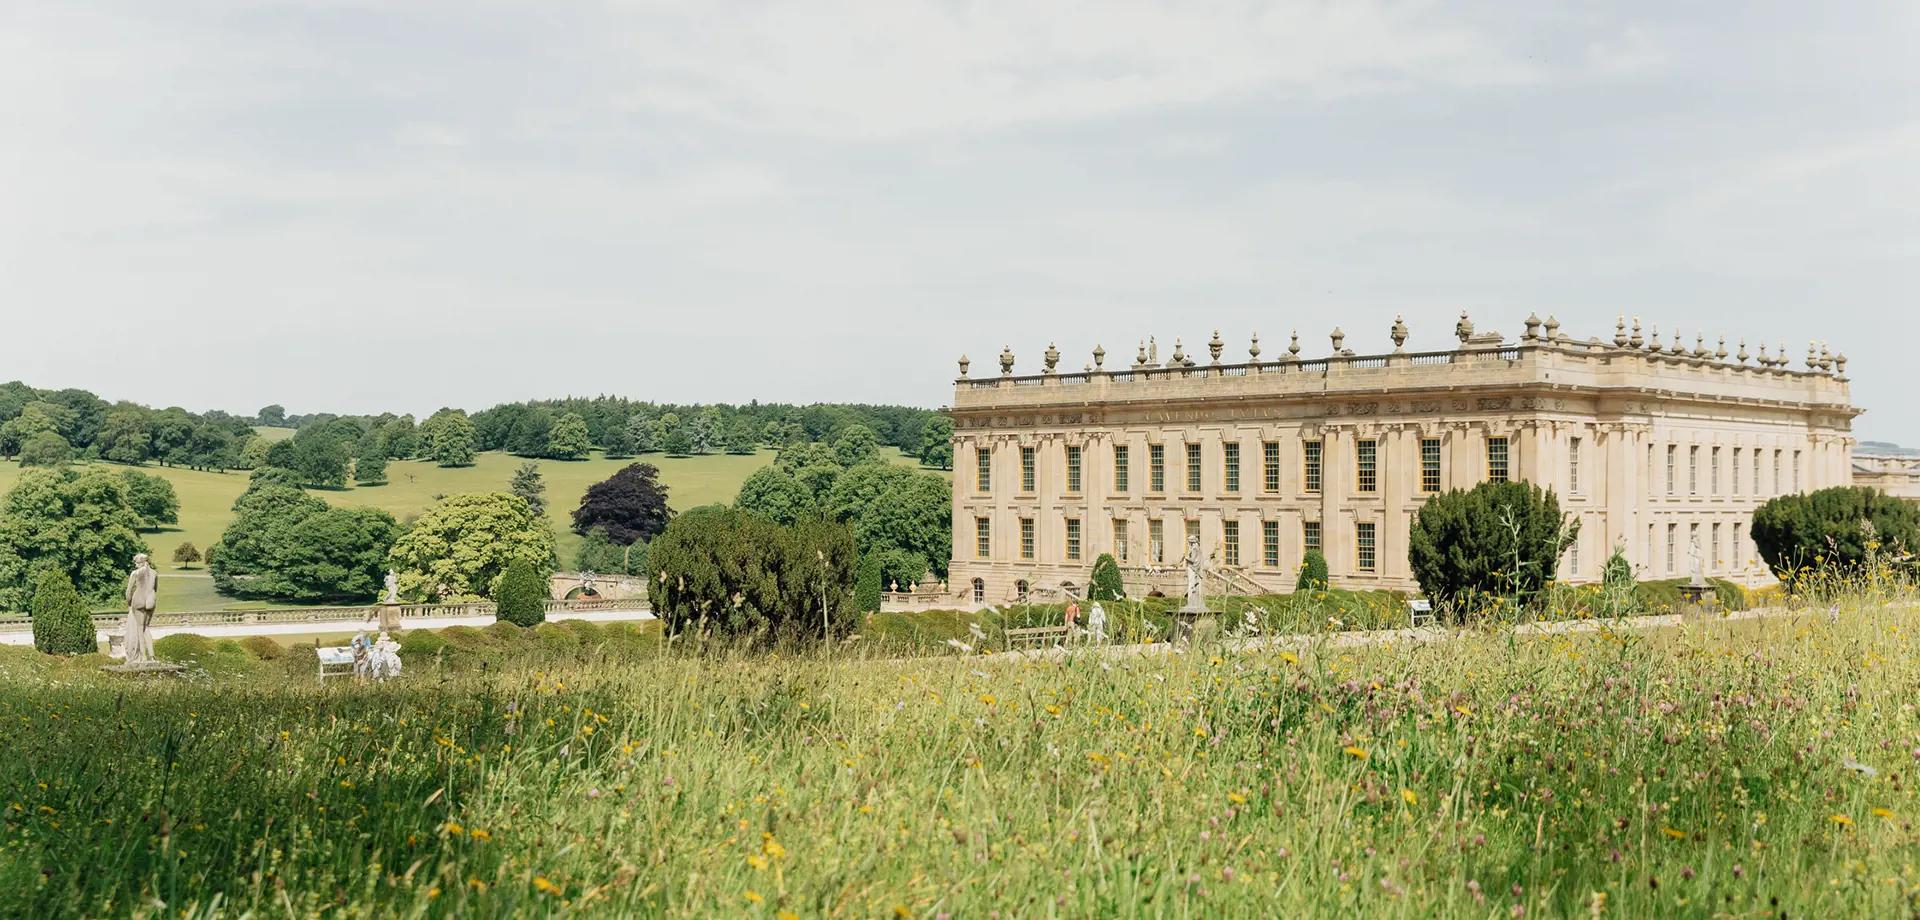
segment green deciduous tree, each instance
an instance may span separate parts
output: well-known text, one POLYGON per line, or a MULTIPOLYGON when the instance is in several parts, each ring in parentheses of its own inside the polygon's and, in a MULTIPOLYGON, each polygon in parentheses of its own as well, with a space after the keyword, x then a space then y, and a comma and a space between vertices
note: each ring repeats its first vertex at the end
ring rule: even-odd
POLYGON ((841 430, 832 445, 835 457, 842 467, 851 468, 862 464, 879 462, 880 458, 878 442, 872 430, 861 424, 851 424, 841 430))
POLYGON ((421 425, 419 429, 422 455, 433 460, 439 467, 460 467, 473 465, 475 455, 475 433, 473 424, 463 410, 442 408, 421 425))
POLYGON ((384 434, 373 432, 365 436, 360 443, 357 457, 354 462, 354 480, 357 485, 368 486, 381 485, 387 483, 389 456, 389 451, 384 434))
POLYGON ((148 458, 152 439, 152 426, 151 413, 143 407, 129 403, 119 403, 106 415, 95 444, 102 458, 118 463, 139 464, 148 458))
POLYGON ((1121 599, 1125 593, 1123 577, 1116 560, 1111 554, 1103 553, 1097 557, 1092 570, 1087 597, 1091 600, 1104 601, 1116 601, 1121 599))
POLYGON ((137 532, 142 520, 126 500, 124 478, 103 468, 82 472, 65 469, 24 473, 0 507, 0 610, 26 611, 33 589, 46 571, 63 571, 88 603, 117 602, 134 554, 151 552, 137 532))
POLYGON ((190 541, 185 541, 178 545, 172 554, 172 562, 184 568, 202 560, 202 552, 190 541))
POLYGON ((613 542, 623 545, 650 541, 666 528, 672 515, 667 498, 667 488, 658 481, 658 468, 646 463, 634 463, 622 468, 607 479, 590 487, 572 516, 574 532, 584 534, 596 527, 602 527, 613 542))
POLYGON ((1920 504, 1887 495, 1869 487, 1834 487, 1807 493, 1774 497, 1754 511, 1751 536, 1765 562, 1782 580, 1792 582, 1809 570, 1822 566, 1852 569, 1866 563, 1870 549, 1894 556, 1920 551, 1920 504))
POLYGON ((73 452, 67 440, 54 431, 41 431, 26 438, 19 451, 19 462, 24 467, 40 467, 49 468, 65 466, 73 460, 73 452))
POLYGON ((595 527, 587 533, 577 553, 575 569, 582 572, 613 573, 645 578, 648 572, 649 545, 642 541, 623 546, 610 539, 604 527, 595 527))
POLYGON ((650 546, 652 574, 650 596, 655 610, 672 632, 703 628, 721 635, 803 639, 846 636, 858 625, 859 617, 853 597, 856 555, 852 533, 843 525, 813 520, 787 528, 757 516, 727 507, 698 508, 678 517, 650 546))
POLYGON ((544 516, 547 503, 544 496, 545 486, 539 463, 533 461, 523 461, 509 480, 508 491, 524 500, 532 512, 537 516, 544 516))
POLYGON ((416 602, 430 599, 446 602, 474 601, 492 597, 508 564, 517 558, 525 561, 546 577, 555 569, 553 537, 544 520, 533 514, 525 501, 505 491, 451 495, 428 509, 394 545, 389 558, 397 573, 402 596, 416 602))
POLYGON ((98 638, 89 607, 64 571, 48 570, 40 576, 31 604, 33 641, 36 649, 45 654, 70 655, 91 653, 98 650, 98 638))
POLYGON ((510 563, 501 579, 496 598, 498 619, 523 627, 533 627, 544 621, 544 603, 548 596, 548 578, 536 566, 524 559, 516 558, 510 563))
POLYGON ((142 519, 142 530, 157 530, 162 525, 178 523, 179 501, 172 482, 161 476, 150 475, 136 470, 123 470, 122 474, 128 503, 142 519))
POLYGON ((775 466, 768 466, 757 470, 744 481, 736 497, 735 507, 763 517, 777 524, 790 525, 820 513, 811 493, 787 472, 775 466))
POLYGON ((953 458, 952 443, 953 427, 951 418, 943 414, 935 416, 924 425, 918 455, 923 465, 943 470, 952 468, 953 458))
POLYGON ((605 459, 625 459, 634 456, 636 450, 631 428, 625 422, 608 425, 602 436, 601 445, 605 459))
POLYGON ((1506 597, 1523 604, 1533 604, 1543 586, 1554 579, 1558 561, 1578 533, 1578 521, 1562 516, 1555 493, 1528 482, 1483 482, 1468 490, 1456 489, 1431 497, 1416 514, 1410 533, 1409 560, 1413 574, 1428 598, 1457 614, 1482 597, 1506 597))
POLYGON ((566 413, 555 420, 549 432, 547 455, 555 459, 568 460, 582 459, 588 456, 592 443, 586 421, 576 413, 566 413))
POLYGON ((724 439, 724 449, 726 453, 736 455, 751 455, 757 452, 759 445, 759 433, 752 419, 744 415, 736 416, 727 423, 724 439))
MULTIPOLYGON (((938 576, 944 577, 948 570, 952 549, 951 485, 938 475, 909 472, 909 477, 891 483, 859 517, 851 522, 862 551, 883 553, 890 550, 911 553, 938 576)), ((927 570, 922 568, 910 574, 916 578, 927 570)))

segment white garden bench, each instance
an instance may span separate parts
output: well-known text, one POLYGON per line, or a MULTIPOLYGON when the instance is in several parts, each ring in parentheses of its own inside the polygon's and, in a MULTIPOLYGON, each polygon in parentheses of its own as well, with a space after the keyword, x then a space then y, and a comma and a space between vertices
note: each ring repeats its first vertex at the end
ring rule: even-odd
POLYGON ((1436 621, 1430 600, 1422 598, 1417 598, 1409 601, 1410 615, 1410 626, 1416 628, 1423 625, 1423 620, 1426 625, 1433 625, 1436 621))
POLYGON ((316 649, 318 660, 318 672, 321 682, 331 676, 352 676, 355 672, 353 651, 351 647, 320 647, 316 649))

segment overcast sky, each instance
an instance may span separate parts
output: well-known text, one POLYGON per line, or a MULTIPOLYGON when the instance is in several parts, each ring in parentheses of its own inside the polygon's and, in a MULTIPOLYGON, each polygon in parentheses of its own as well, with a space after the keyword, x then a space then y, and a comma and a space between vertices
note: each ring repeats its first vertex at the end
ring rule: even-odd
POLYGON ((1097 342, 1124 363, 1142 335, 1202 344, 1218 326, 1236 356, 1254 329, 1272 356, 1298 326, 1306 354, 1324 354, 1336 322, 1359 352, 1383 351, 1396 312, 1413 328, 1412 348, 1445 348, 1459 310, 1513 337, 1530 311, 1557 314, 1572 335, 1609 337, 1621 311, 1669 331, 1779 342, 1798 360, 1814 338, 1849 356, 1859 436, 1920 444, 1914 368, 1920 347, 1920 3, 1882 2, 1377 3, 921 2, 685 3, 9 0, 0 19, 0 377, 198 409, 372 412, 599 393, 672 401, 823 400, 945 405, 960 352, 986 372, 1004 344, 1033 372, 1050 340, 1077 369, 1097 342))

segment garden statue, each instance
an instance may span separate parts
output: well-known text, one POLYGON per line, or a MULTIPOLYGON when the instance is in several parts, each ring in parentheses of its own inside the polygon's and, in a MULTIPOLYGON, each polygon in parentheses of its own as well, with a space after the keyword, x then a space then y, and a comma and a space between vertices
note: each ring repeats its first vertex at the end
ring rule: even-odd
POLYGON ((1199 537, 1191 534, 1188 539, 1188 550, 1185 556, 1185 562, 1187 582, 1187 600, 1182 612, 1204 612, 1205 608, 1204 604, 1202 575, 1204 567, 1204 560, 1201 553, 1199 537))
POLYGON ((401 672, 401 662, 397 653, 400 647, 399 643, 391 639, 388 633, 382 631, 371 645, 369 653, 370 676, 375 680, 382 681, 399 676, 401 672))
POLYGON ((1697 587, 1705 585, 1700 547, 1697 535, 1690 537, 1688 550, 1691 578, 1691 584, 1697 587))
POLYGON ((391 569, 385 575, 384 584, 386 593, 383 603, 388 604, 396 604, 400 602, 397 596, 397 573, 391 569))
POLYGON ((128 575, 124 595, 129 606, 124 626, 124 650, 126 665, 143 665, 153 660, 153 648, 150 627, 157 601, 157 574, 149 565, 148 556, 143 553, 134 555, 134 570, 128 575))
POLYGON ((1089 612, 1088 623, 1088 628, 1090 640, 1097 643, 1105 641, 1106 614, 1100 602, 1096 600, 1092 604, 1089 612))

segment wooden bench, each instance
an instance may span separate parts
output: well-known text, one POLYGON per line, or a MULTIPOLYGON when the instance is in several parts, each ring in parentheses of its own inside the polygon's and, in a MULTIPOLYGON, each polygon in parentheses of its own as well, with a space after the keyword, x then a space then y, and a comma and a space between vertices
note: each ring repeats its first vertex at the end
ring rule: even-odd
POLYGON ((1031 627, 1005 630, 1005 635, 1010 646, 1025 644, 1034 645, 1045 645, 1065 640, 1069 635, 1069 628, 1063 625, 1059 626, 1031 627))
POLYGON ((318 668, 319 677, 322 682, 329 676, 352 676, 354 672, 354 659, 352 647, 318 647, 316 651, 319 663, 318 668))

